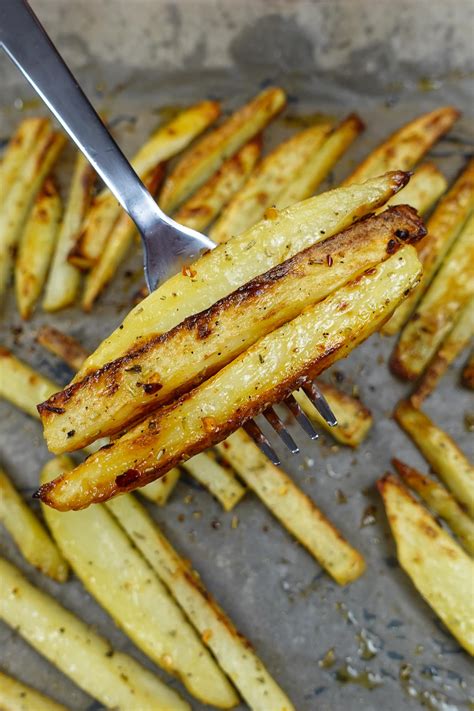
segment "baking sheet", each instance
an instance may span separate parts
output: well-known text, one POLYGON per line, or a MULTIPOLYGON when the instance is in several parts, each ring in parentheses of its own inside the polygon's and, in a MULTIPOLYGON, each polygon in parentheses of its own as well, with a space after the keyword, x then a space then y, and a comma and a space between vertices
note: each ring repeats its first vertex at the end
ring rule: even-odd
MULTIPOLYGON (((299 430, 292 432, 303 450, 299 459, 281 453, 284 467, 361 552, 368 562, 367 574, 344 590, 337 586, 250 493, 229 515, 190 479, 183 477, 166 508, 148 507, 179 551, 192 560, 208 587, 250 641, 299 711, 350 709, 356 711, 415 709, 422 706, 440 710, 469 708, 474 694, 471 662, 415 591, 397 564, 394 547, 374 484, 395 455, 426 471, 425 462, 389 416, 407 387, 390 376, 386 365, 394 340, 375 336, 335 369, 345 375, 340 387, 351 393, 356 386, 364 403, 372 409, 375 423, 367 439, 356 452, 336 445, 327 434, 309 444, 299 430), (361 526, 367 507, 375 507, 373 525, 361 526), (329 649, 334 649, 335 663, 328 667, 323 661, 329 649), (348 501, 341 505, 339 490, 348 501), (237 514, 238 528, 230 527, 237 514)), ((177 5, 140 0, 132 4, 115 0, 107 2, 44 0, 33 4, 98 107, 107 112, 120 143, 130 155, 151 130, 175 108, 205 97, 223 98, 226 109, 234 108, 269 83, 279 83, 289 92, 289 109, 265 134, 266 149, 293 130, 303 118, 316 113, 340 117, 352 110, 359 112, 369 127, 331 174, 328 185, 337 183, 379 140, 413 116, 443 103, 454 103, 466 112, 450 136, 433 149, 432 157, 450 178, 474 146, 472 50, 472 3, 402 2, 361 2, 182 2, 177 5)), ((140 256, 137 248, 89 317, 72 308, 50 318, 39 311, 28 325, 19 322, 11 293, 2 315, 0 341, 46 375, 66 383, 69 371, 33 342, 40 324, 50 323, 75 336, 91 349, 121 320, 141 282, 140 256)), ((0 624, 0 667, 78 711, 101 708, 8 629, 0 624)), ((33 492, 41 464, 48 459, 39 424, 0 401, 0 461, 24 493, 33 492)), ((62 587, 31 571, 2 532, 0 550, 33 580, 109 638, 113 644, 153 668, 74 579, 62 587)), ((424 409, 472 455, 472 436, 464 425, 465 415, 473 410, 472 394, 458 387, 457 378, 464 355, 444 378, 424 409)), ((0 59, 0 138, 6 138, 22 115, 44 112, 14 69, 0 59)), ((186 695, 178 683, 159 671, 159 675, 186 695)), ((190 698, 193 709, 207 708, 190 698)))

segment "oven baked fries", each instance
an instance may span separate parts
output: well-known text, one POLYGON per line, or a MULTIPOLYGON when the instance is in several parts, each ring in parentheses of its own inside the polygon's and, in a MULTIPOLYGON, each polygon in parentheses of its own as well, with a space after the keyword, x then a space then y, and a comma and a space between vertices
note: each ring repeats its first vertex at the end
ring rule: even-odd
POLYGON ((0 211, 2 210, 8 195, 18 177, 19 172, 23 169, 23 165, 43 131, 48 128, 49 122, 47 118, 34 117, 22 120, 8 143, 0 163, 0 211))
POLYGON ((462 375, 461 381, 464 386, 470 389, 474 389, 474 353, 471 354, 463 370, 462 375))
POLYGON ((57 391, 57 385, 14 356, 8 349, 0 345, 0 397, 8 401, 34 418, 38 418, 37 404, 57 391))
POLYGON ((181 461, 222 440, 248 420, 285 397, 302 384, 307 377, 313 377, 348 353, 375 331, 417 282, 421 269, 414 248, 406 245, 400 251, 304 312, 291 321, 265 336, 208 380, 170 405, 162 409, 89 458, 74 470, 41 487, 36 495, 45 503, 61 510, 78 509, 133 489, 159 477, 181 461))
POLYGON ((74 371, 79 370, 87 356, 87 351, 76 339, 54 327, 43 324, 36 335, 36 341, 44 348, 64 362, 74 371))
POLYGON ((421 216, 429 211, 447 189, 448 185, 446 178, 436 165, 431 162, 425 162, 416 169, 411 177, 409 182, 403 189, 387 202, 383 209, 390 206, 404 204, 409 205, 415 209, 421 216))
POLYGON ((388 519, 397 547, 397 555, 401 566, 406 572, 421 595, 436 613, 464 649, 474 656, 474 605, 473 598, 474 562, 451 537, 447 532, 442 529, 424 507, 416 501, 394 476, 387 475, 377 483, 384 502, 388 519))
POLYGON ((66 707, 32 688, 13 678, 8 676, 0 671, 0 708, 4 711, 69 711, 66 707))

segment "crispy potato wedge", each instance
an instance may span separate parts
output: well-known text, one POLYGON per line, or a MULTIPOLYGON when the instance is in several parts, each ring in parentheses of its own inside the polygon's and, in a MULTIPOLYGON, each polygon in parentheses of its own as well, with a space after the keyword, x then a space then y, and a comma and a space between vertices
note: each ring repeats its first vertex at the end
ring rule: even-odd
POLYGON ((159 678, 128 655, 112 649, 109 643, 73 614, 64 608, 52 597, 31 584, 16 568, 4 559, 0 558, 0 618, 25 639, 28 643, 85 691, 106 707, 128 711, 132 709, 149 709, 155 711, 191 711, 189 704, 180 698, 176 692, 164 684, 159 678))
POLYGON ((44 182, 42 187, 37 196, 21 237, 15 267, 15 287, 18 309, 22 318, 27 320, 31 316, 46 280, 48 271, 56 245, 62 210, 62 202, 54 182, 49 176, 44 182))
POLYGON ((67 307, 74 303, 79 291, 81 274, 79 270, 68 262, 68 255, 77 238, 83 220, 90 204, 92 190, 96 176, 92 167, 82 153, 78 152, 70 185, 67 201, 51 268, 48 278, 43 304, 43 309, 48 312, 53 312, 67 307))
POLYGON ((474 557, 474 522, 461 507, 452 494, 450 494, 444 486, 397 459, 393 459, 392 463, 405 484, 420 496, 435 516, 441 518, 446 522, 469 554, 474 557))
POLYGON ((33 417, 38 418, 36 404, 42 401, 56 391, 58 386, 53 382, 40 374, 23 362, 18 359, 6 348, 0 346, 0 398, 7 400, 17 407, 33 417))
POLYGON ((406 246, 396 254, 343 287, 321 302, 305 310, 301 315, 264 337, 211 378, 167 407, 161 409, 118 439, 106 449, 99 450, 74 470, 41 487, 37 495, 44 502, 60 510, 83 508, 91 503, 107 499, 158 478, 180 462, 221 441, 245 422, 298 388, 307 377, 314 377, 331 364, 346 355, 373 332, 417 282, 420 266, 413 247, 406 246))
POLYGON ((352 547, 305 493, 297 487, 291 478, 280 468, 272 464, 247 434, 241 429, 233 433, 229 438, 217 445, 217 451, 235 470, 245 483, 261 500, 264 504, 279 521, 340 585, 348 584, 361 576, 365 569, 365 562, 361 554, 352 547))
POLYGON ((277 197, 298 172, 321 146, 333 126, 330 122, 318 124, 297 133, 271 151, 259 164, 243 187, 224 209, 210 231, 210 237, 217 243, 227 242, 230 238, 243 232, 257 223, 264 215, 266 208, 275 204, 277 197))
POLYGON ((147 499, 160 506, 165 506, 177 483, 178 483, 181 473, 177 467, 169 471, 164 477, 160 478, 140 489, 139 493, 147 499))
POLYGON ((44 130, 48 128, 49 123, 46 118, 28 118, 21 121, 7 146, 0 165, 0 211, 3 210, 9 193, 18 177, 19 172, 23 169, 24 164, 44 130))
POLYGON ((216 129, 207 135, 185 153, 175 168, 166 179, 159 197, 159 205, 167 214, 175 211, 186 199, 206 182, 221 166, 224 161, 233 155, 246 143, 261 131, 285 106, 286 96, 283 90, 277 87, 270 87, 259 94, 251 101, 236 111, 216 129))
POLYGON ((64 582, 68 576, 68 566, 56 545, 51 539, 38 519, 17 491, 4 471, 0 468, 0 523, 4 526, 15 542, 24 558, 32 565, 46 575, 59 582, 64 582))
POLYGON ((445 337, 452 328, 462 309, 474 295, 474 212, 473 212, 422 299, 403 331, 391 358, 391 368, 394 373, 404 379, 413 380, 422 374, 445 337))
POLYGON ((448 185, 446 178, 436 165, 431 162, 425 162, 415 170, 406 187, 389 200, 384 208, 395 205, 406 204, 415 208, 420 215, 425 215, 435 204, 447 189, 448 185))
POLYGON ((0 708, 4 711, 68 711, 66 707, 50 698, 44 695, 40 692, 5 674, 0 671, 0 708))
POLYGON ((472 593, 474 576, 474 562, 436 522, 424 507, 420 505, 392 475, 387 475, 378 482, 379 491, 383 499, 391 529, 395 539, 399 562, 421 595, 440 618, 462 647, 472 655, 474 654, 474 610, 472 593))
MULTIPOLYGON (((166 161, 180 152, 211 124, 215 121, 220 112, 220 104, 214 101, 203 101, 182 111, 173 119, 157 130, 139 150, 130 163, 143 180, 158 164, 166 161)), ((111 231, 122 212, 120 205, 110 192, 105 189, 95 199, 74 245, 69 252, 69 261, 80 269, 89 270, 101 256, 111 231)))
POLYGON ((396 420, 410 437, 429 463, 432 469, 443 481, 459 502, 474 519, 474 468, 450 436, 438 427, 422 412, 413 407, 408 401, 401 401, 397 407, 394 414, 396 420))
POLYGON ((452 107, 446 106, 420 116, 403 126, 380 145, 346 178, 343 184, 348 185, 362 182, 391 170, 411 170, 429 150, 436 141, 448 132, 460 115, 459 111, 452 107))
POLYGON ((36 336, 36 340, 40 345, 66 363, 71 369, 75 371, 79 369, 87 356, 87 351, 76 339, 54 327, 47 325, 42 325, 36 336))
POLYGON ((463 370, 462 375, 462 384, 466 387, 470 389, 474 389, 474 353, 471 354, 463 370))
POLYGON ((457 357, 470 343, 474 335, 474 297, 472 297, 463 308, 454 326, 442 343, 438 351, 429 364, 410 399, 415 408, 419 408, 428 395, 432 392, 450 365, 457 357))
POLYGON ((117 433, 166 402, 187 391, 212 375, 262 337, 294 318, 305 309, 380 262, 407 242, 419 240, 425 233, 425 229, 412 207, 398 206, 370 219, 361 221, 345 231, 313 245, 265 274, 256 278, 200 314, 190 317, 166 334, 151 338, 143 346, 86 377, 83 381, 74 383, 39 406, 48 448, 56 453, 77 449, 100 437, 117 433))
POLYGON ((252 648, 251 644, 239 633, 230 619, 205 588, 198 574, 190 566, 174 549, 144 508, 130 494, 108 502, 107 506, 142 554, 169 590, 200 634, 206 645, 211 649, 220 666, 227 674, 251 709, 255 711, 294 711, 292 703, 272 678, 252 648))
MULTIPOLYGON (((472 159, 447 193, 442 199, 427 223, 428 235, 418 246, 419 258, 423 265, 423 274, 419 285, 409 298, 404 301, 381 331, 386 335, 392 335, 398 332, 407 321, 427 289, 449 249, 460 232, 467 218, 474 208, 474 159, 472 159)), ((417 172, 423 168, 423 165, 415 172, 414 179, 417 172)), ((407 200, 408 204, 414 204, 407 200)))
POLYGON ((258 137, 247 143, 235 154, 226 160, 215 174, 184 203, 174 216, 175 221, 201 232, 205 230, 221 211, 237 191, 239 191, 251 173, 260 155, 262 146, 262 139, 258 137))
POLYGON ((190 459, 182 463, 183 468, 187 471, 200 483, 211 492, 221 504, 226 512, 232 510, 237 503, 241 500, 245 493, 245 489, 228 469, 221 466, 212 456, 209 452, 201 452, 190 459))
MULTIPOLYGON (((150 567, 109 512, 103 507, 93 507, 87 510, 63 515, 45 506, 43 512, 51 532, 74 571, 86 588, 139 648, 157 664, 180 679, 189 692, 205 703, 222 708, 230 708, 239 701, 233 689, 179 608, 150 567)), ((49 461, 39 478, 43 483, 72 468, 73 464, 67 457, 49 461)))
POLYGON ((340 157, 345 153, 365 127, 360 118, 355 114, 351 114, 336 128, 318 150, 314 152, 278 196, 275 203, 279 210, 311 196, 327 176, 340 157))
POLYGON ((14 259, 15 250, 24 226, 37 194, 66 142, 65 137, 61 134, 53 132, 48 123, 42 131, 19 171, 16 180, 8 194, 8 198, 0 213, 0 300, 8 285, 14 259))

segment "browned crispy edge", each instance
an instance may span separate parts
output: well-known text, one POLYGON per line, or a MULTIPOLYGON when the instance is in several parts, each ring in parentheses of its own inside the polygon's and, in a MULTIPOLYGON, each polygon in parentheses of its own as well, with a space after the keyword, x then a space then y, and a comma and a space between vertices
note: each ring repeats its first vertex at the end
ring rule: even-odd
POLYGON ((36 341, 47 350, 60 358, 74 370, 78 370, 86 358, 88 353, 78 341, 71 336, 51 326, 43 325, 39 330, 36 336, 36 341))

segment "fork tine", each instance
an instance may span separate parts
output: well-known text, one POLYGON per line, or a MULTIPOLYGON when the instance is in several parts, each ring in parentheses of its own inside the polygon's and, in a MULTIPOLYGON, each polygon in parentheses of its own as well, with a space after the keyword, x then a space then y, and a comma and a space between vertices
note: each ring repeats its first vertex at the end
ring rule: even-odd
POLYGON ((299 452, 299 448, 289 433, 281 420, 271 406, 262 413, 272 427, 292 454, 295 454, 299 452))
POLYGON ((319 436, 313 425, 296 400, 291 394, 283 401, 293 415, 306 434, 313 440, 317 439, 319 436))
POLYGON ((302 387, 303 390, 309 398, 328 425, 332 427, 337 425, 337 419, 331 409, 325 398, 320 391, 315 382, 308 380, 302 387))
POLYGON ((271 446, 269 441, 254 421, 250 420, 242 426, 246 432, 253 440, 266 457, 276 466, 279 466, 281 462, 277 454, 271 446))

